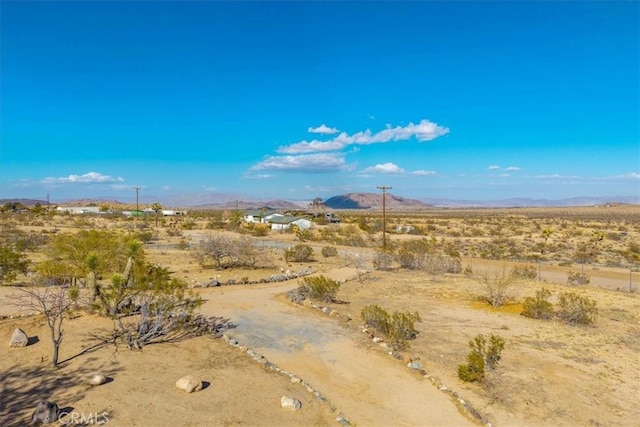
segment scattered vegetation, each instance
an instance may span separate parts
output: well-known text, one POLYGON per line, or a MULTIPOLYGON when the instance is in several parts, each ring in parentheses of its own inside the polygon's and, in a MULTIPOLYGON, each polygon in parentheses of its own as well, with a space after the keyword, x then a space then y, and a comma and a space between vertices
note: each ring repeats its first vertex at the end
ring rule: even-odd
POLYGON ((558 302, 559 309, 557 314, 559 318, 571 324, 581 324, 586 325, 595 323, 597 316, 597 312, 596 301, 585 296, 581 296, 574 292, 564 292, 559 295, 558 302))
POLYGON ((548 289, 544 288, 536 291, 535 297, 525 297, 523 304, 523 310, 521 314, 526 317, 537 319, 551 319, 554 314, 553 304, 548 300, 552 294, 548 289))
POLYGON ((305 298, 308 298, 325 302, 335 302, 337 294, 340 288, 340 284, 334 280, 321 275, 322 276, 304 277, 302 283, 299 287, 299 294, 305 298))
POLYGON ((484 294, 480 297, 494 307, 500 307, 511 298, 510 294, 514 281, 514 277, 500 274, 483 274, 478 279, 484 289, 484 294))
POLYGON ((407 341, 413 339, 417 336, 418 332, 415 328, 415 322, 421 320, 419 313, 401 312, 397 311, 389 313, 381 307, 377 305, 368 305, 363 308, 361 312, 361 317, 366 324, 385 336, 395 349, 401 349, 407 347, 407 341))
POLYGON ((505 345, 504 339, 491 333, 488 344, 484 335, 480 334, 468 343, 471 350, 467 356, 467 363, 458 366, 458 375, 461 380, 468 382, 478 382, 483 380, 485 376, 485 369, 494 370, 501 358, 501 354, 505 345))
POLYGON ((590 283, 590 279, 589 276, 584 273, 579 272, 575 272, 569 271, 568 274, 568 278, 567 280, 568 284, 573 285, 586 285, 590 283))
POLYGON ((324 246, 321 250, 321 252, 322 256, 326 258, 330 257, 334 257, 338 256, 338 251, 336 247, 332 246, 324 246))
POLYGON ((284 253, 284 257, 285 261, 290 262, 306 262, 312 259, 314 250, 309 245, 299 244, 289 248, 285 249, 284 253))
POLYGON ((523 265, 521 266, 515 266, 511 271, 511 276, 516 279, 527 280, 535 280, 538 276, 538 272, 535 266, 531 265, 523 265))

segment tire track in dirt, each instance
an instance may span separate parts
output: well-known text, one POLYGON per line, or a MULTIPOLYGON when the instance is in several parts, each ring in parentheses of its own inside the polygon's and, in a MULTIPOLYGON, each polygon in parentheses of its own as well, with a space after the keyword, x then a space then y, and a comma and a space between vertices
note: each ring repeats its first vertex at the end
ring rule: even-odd
MULTIPOLYGON (((329 399, 352 423, 365 426, 466 426, 475 424, 460 412, 454 402, 430 383, 401 368, 398 363, 382 353, 358 346, 357 339, 340 326, 334 318, 329 318, 303 307, 285 303, 275 297, 296 286, 294 282, 277 284, 228 286, 208 289, 201 294, 206 303, 201 307, 202 314, 229 317, 237 327, 228 332, 230 336, 261 354, 278 366, 297 375, 329 399)), ((323 274, 335 278, 355 275, 356 269, 340 269, 323 274)))

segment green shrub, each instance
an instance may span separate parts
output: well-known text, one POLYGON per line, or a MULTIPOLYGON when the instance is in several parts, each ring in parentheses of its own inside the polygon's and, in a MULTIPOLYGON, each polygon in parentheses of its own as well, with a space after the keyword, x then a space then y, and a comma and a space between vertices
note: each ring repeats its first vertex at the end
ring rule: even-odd
POLYGON ((480 381, 484 379, 485 369, 494 370, 501 358, 501 353, 505 345, 504 339, 497 335, 491 334, 489 338, 488 348, 486 338, 481 333, 468 343, 471 349, 467 357, 467 364, 458 365, 458 375, 461 380, 469 382, 480 381))
POLYGON ((326 302, 332 302, 336 300, 336 295, 340 288, 340 284, 334 280, 323 276, 317 276, 313 277, 304 277, 302 284, 299 288, 300 292, 305 298, 309 298, 319 300, 326 302))
POLYGON ((390 314, 378 305, 368 305, 363 308, 361 312, 361 317, 369 327, 373 328, 384 335, 394 348, 399 349, 407 347, 407 340, 414 339, 418 333, 414 326, 415 322, 421 320, 419 313, 401 312, 396 311, 390 314))
POLYGON ((332 246, 326 246, 321 249, 321 253, 323 257, 327 258, 330 257, 334 257, 338 255, 338 251, 336 247, 332 246))
POLYGON ((313 249, 308 245, 299 244, 285 250, 284 256, 286 262, 291 262, 289 261, 298 262, 304 262, 308 261, 312 259, 313 253, 313 249))
POLYGON ((559 295, 558 306, 559 306, 558 315, 559 318, 571 324, 591 324, 596 321, 597 315, 596 301, 590 299, 579 295, 574 292, 565 292, 559 295))
POLYGON ((553 317, 553 304, 547 300, 551 297, 551 292, 545 288, 536 291, 535 297, 525 297, 523 304, 523 310, 521 314, 526 317, 537 319, 549 319, 553 317))
POLYGON ((585 285, 590 283, 590 279, 589 276, 584 273, 575 272, 575 273, 570 271, 568 274, 568 284, 575 285, 585 285))

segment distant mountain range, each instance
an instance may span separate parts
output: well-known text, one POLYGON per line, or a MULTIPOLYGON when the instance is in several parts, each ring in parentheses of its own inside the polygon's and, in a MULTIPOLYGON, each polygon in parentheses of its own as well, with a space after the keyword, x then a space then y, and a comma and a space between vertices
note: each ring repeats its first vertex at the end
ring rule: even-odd
MULTIPOLYGON (((610 204, 640 204, 640 197, 627 196, 611 197, 579 197, 554 200, 544 199, 518 198, 484 201, 426 198, 412 199, 387 193, 385 200, 386 208, 390 210, 414 210, 436 208, 495 207, 499 208, 516 207, 553 207, 590 206, 610 204)), ((265 200, 229 193, 218 193, 216 194, 188 194, 163 198, 157 198, 150 196, 140 200, 139 204, 141 209, 157 201, 167 208, 176 208, 242 210, 266 207, 281 210, 297 210, 309 208, 310 201, 265 200)), ((382 208, 382 193, 349 193, 331 197, 324 201, 324 205, 328 208, 337 210, 350 209, 367 209, 378 210, 382 208)), ((130 207, 132 203, 126 203, 115 200, 101 199, 85 199, 80 199, 60 201, 51 201, 51 205, 84 206, 90 205, 99 206, 106 205, 112 207, 120 205, 130 207)), ((0 206, 10 203, 19 203, 28 207, 33 206, 39 203, 43 206, 47 204, 46 200, 19 198, 0 199, 0 206)))

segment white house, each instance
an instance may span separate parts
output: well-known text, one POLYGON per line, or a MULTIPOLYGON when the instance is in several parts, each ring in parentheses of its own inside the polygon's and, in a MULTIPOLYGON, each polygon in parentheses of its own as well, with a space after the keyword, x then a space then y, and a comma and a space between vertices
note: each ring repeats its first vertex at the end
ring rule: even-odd
POLYGON ((96 214, 100 213, 100 208, 98 207, 91 207, 93 206, 85 207, 60 207, 60 206, 55 209, 59 212, 67 212, 71 214, 96 214))
POLYGON ((290 216, 280 215, 282 216, 272 218, 269 222, 272 230, 287 230, 294 226, 301 230, 306 230, 311 228, 312 222, 308 219, 290 216))
POLYGON ((272 210, 260 209, 247 210, 249 211, 244 212, 243 217, 243 221, 251 223, 263 223, 267 222, 265 218, 275 214, 280 216, 276 212, 272 210))

